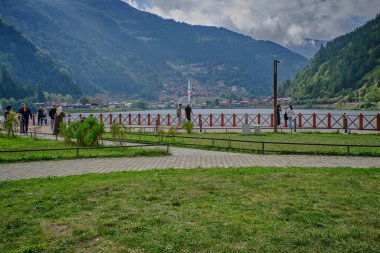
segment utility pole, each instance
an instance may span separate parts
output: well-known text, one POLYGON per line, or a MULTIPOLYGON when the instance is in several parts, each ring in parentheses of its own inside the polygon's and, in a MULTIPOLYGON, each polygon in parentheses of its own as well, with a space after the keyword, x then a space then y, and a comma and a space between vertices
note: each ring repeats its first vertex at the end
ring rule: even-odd
POLYGON ((277 113, 277 63, 280 63, 280 61, 276 60, 274 60, 274 96, 273 94, 274 100, 274 132, 277 133, 277 129, 278 125, 277 126, 278 120, 279 115, 277 113))

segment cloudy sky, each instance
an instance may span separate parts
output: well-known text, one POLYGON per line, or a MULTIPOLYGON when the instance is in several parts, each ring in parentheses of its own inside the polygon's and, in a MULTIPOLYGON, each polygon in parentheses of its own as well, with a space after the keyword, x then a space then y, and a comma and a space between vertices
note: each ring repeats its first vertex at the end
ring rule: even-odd
POLYGON ((123 0, 126 2, 139 9, 154 13, 166 18, 171 18, 176 20, 194 24, 226 27, 228 29, 252 36, 256 39, 271 40, 286 46, 295 45, 300 45, 304 42, 303 38, 322 39, 327 40, 343 34, 353 30, 375 16, 380 10, 380 0, 123 0))

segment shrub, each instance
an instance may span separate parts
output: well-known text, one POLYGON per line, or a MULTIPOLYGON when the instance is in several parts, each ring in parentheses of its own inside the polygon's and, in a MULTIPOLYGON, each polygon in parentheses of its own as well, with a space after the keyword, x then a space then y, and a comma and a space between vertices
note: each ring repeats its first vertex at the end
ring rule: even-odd
POLYGON ((20 115, 12 111, 10 111, 7 117, 4 122, 4 129, 9 137, 10 135, 15 136, 15 132, 16 132, 19 125, 19 117, 20 115))
POLYGON ((126 135, 128 131, 128 128, 125 126, 124 125, 112 124, 110 129, 112 136, 113 141, 122 143, 121 142, 125 139, 126 139, 126 135))
POLYGON ((167 135, 173 138, 174 138, 177 133, 177 128, 175 126, 171 126, 168 130, 167 135))
POLYGON ((105 131, 104 124, 99 122, 96 118, 90 117, 82 121, 78 121, 72 122, 67 126, 65 122, 60 125, 60 129, 63 135, 66 142, 72 142, 72 139, 75 138, 78 145, 90 146, 97 145, 102 136, 105 131))
POLYGON ((193 122, 189 121, 184 121, 182 124, 182 128, 185 129, 188 134, 191 134, 193 130, 194 126, 193 122))

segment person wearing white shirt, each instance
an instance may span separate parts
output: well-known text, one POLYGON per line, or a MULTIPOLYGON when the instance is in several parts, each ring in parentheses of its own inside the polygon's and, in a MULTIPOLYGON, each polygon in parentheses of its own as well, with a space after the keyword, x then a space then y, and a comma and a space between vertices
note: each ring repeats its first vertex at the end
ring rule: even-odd
POLYGON ((294 112, 292 106, 293 105, 289 105, 289 107, 286 111, 287 117, 288 117, 289 127, 291 129, 293 129, 293 122, 294 112))

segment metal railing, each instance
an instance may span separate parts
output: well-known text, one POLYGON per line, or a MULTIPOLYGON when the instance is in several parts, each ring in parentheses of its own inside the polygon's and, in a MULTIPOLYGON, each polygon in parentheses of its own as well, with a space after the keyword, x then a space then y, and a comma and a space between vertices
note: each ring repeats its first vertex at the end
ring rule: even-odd
MULTIPOLYGON (((140 143, 150 144, 155 143, 166 144, 174 146, 184 146, 203 147, 215 149, 242 150, 258 152, 263 153, 274 153, 297 154, 310 154, 321 153, 314 150, 307 152, 308 151, 280 150, 273 150, 264 148, 269 145, 300 146, 309 146, 332 147, 342 147, 346 149, 345 155, 352 155, 352 148, 367 148, 380 149, 380 145, 371 145, 349 144, 316 143, 289 142, 267 141, 261 141, 245 140, 226 138, 197 137, 191 136, 173 136, 156 134, 144 133, 131 133, 126 134, 129 135, 136 136, 140 136, 140 139, 129 139, 124 141, 140 143), (245 143, 258 144, 260 145, 260 149, 238 147, 233 147, 231 143, 245 143), (211 142, 209 144, 203 143, 186 143, 183 139, 202 140, 207 140, 211 142), (144 136, 156 137, 159 140, 156 142, 148 140, 143 140, 141 137, 144 136), (219 141, 227 142, 228 146, 218 146, 214 144, 219 141), (173 140, 177 139, 178 140, 182 139, 182 142, 174 141, 167 141, 171 139, 173 140), (164 136, 167 139, 164 142, 164 136)), ((342 153, 334 152, 327 152, 326 154, 338 155, 342 155, 342 153)), ((370 155, 380 156, 380 152, 378 153, 374 152, 370 155)))

